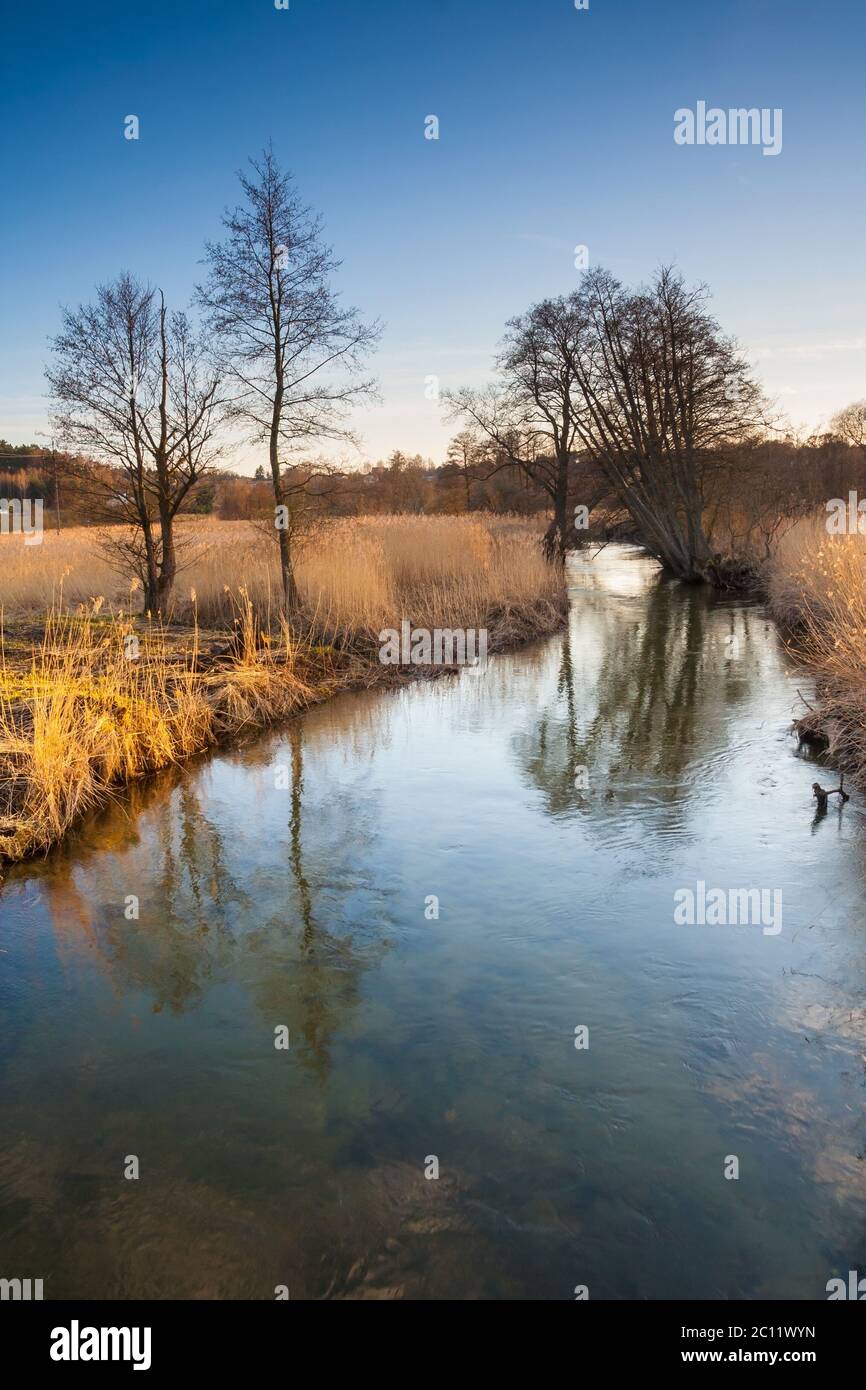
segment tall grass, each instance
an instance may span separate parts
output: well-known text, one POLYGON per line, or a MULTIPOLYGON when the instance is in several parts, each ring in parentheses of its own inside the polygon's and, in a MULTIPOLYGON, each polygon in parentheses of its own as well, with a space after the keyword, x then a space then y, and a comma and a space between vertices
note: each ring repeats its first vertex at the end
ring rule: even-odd
POLYGON ((261 646, 250 606, 241 610, 235 655, 229 665, 201 670, 196 629, 186 649, 173 648, 165 629, 150 625, 136 632, 128 615, 119 614, 109 619, 54 613, 27 669, 10 663, 4 648, 0 662, 0 855, 13 860, 50 846, 85 812, 102 803, 115 786, 178 762, 248 725, 256 727, 289 714, 313 695, 313 688, 302 674, 297 641, 285 627, 279 641, 261 646))
MULTIPOLYGON (((539 545, 541 523, 512 517, 432 517, 400 515, 331 521, 298 541, 297 584, 307 613, 327 614, 335 629, 349 635, 390 625, 395 609, 412 602, 420 606, 416 622, 442 604, 452 616, 457 608, 468 617, 499 608, 502 612, 556 597, 560 583, 542 558, 539 545)), ((271 537, 254 523, 188 518, 178 524, 182 566, 169 619, 191 619, 194 594, 200 624, 220 629, 233 621, 237 594, 244 588, 258 616, 276 613, 280 588, 277 548, 271 537)), ((0 536, 0 601, 7 618, 28 618, 56 607, 69 610, 101 598, 107 607, 130 606, 129 580, 113 570, 99 548, 100 531, 79 526, 57 534, 46 530, 42 545, 24 546, 20 536, 0 536)))
POLYGON ((378 633, 407 619, 416 627, 488 627, 490 650, 558 627, 565 609, 561 577, 541 559, 538 527, 511 519, 385 517, 331 523, 300 547, 297 574, 303 609, 290 626, 279 614, 279 581, 274 543, 249 523, 192 523, 184 527, 187 563, 169 626, 151 623, 132 610, 139 595, 94 553, 94 533, 85 529, 47 536, 42 546, 23 547, 20 537, 4 537, 0 546, 0 587, 5 611, 0 654, 0 858, 17 859, 50 846, 85 812, 103 802, 115 787, 253 728, 261 728, 354 681, 380 679, 388 671, 377 662, 378 633), (31 627, 40 634, 32 647, 31 627))
POLYGON ((792 632, 795 652, 816 674, 822 707, 805 714, 802 727, 827 734, 832 754, 860 781, 866 783, 866 535, 828 535, 823 514, 798 522, 779 545, 768 570, 767 582, 772 613, 792 632))

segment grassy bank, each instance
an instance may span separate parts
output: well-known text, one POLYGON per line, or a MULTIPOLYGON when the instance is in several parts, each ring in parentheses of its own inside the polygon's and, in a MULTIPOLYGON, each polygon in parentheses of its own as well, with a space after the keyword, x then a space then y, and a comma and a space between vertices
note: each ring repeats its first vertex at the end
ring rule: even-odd
POLYGON ((4 601, 0 678, 0 858, 16 860, 46 849, 124 783, 282 719, 344 688, 421 674, 425 668, 394 668, 380 664, 378 633, 408 619, 415 628, 487 628, 489 652, 556 630, 564 621, 565 599, 561 576, 541 559, 539 524, 510 518, 382 517, 333 522, 309 537, 300 550, 297 575, 303 608, 291 628, 277 616, 278 573, 272 543, 250 523, 190 522, 181 527, 184 570, 169 624, 156 626, 141 617, 138 589, 124 584, 95 550, 95 533, 87 528, 45 536, 42 546, 23 547, 18 536, 0 537, 0 590, 4 601))
POLYGON ((817 738, 826 738, 833 761, 862 785, 866 787, 866 536, 827 534, 824 513, 797 523, 781 541, 767 570, 767 589, 771 611, 787 635, 792 651, 815 676, 818 702, 813 709, 803 708, 800 730, 817 738))

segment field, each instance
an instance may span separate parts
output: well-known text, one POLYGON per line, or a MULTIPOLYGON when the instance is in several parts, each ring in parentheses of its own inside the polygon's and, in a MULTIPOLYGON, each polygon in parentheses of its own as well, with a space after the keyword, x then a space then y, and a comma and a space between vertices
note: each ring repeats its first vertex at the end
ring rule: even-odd
POLYGON ((183 568, 167 623, 156 625, 141 617, 141 589, 111 568, 92 528, 45 534, 42 545, 25 546, 20 536, 0 536, 0 588, 3 624, 0 658, 0 857, 12 860, 46 849, 118 786, 214 745, 289 716, 301 707, 351 686, 395 677, 378 659, 378 633, 407 619, 417 628, 487 628, 489 651, 559 628, 566 608, 560 572, 544 563, 540 548, 541 523, 498 517, 439 518, 394 516, 329 522, 304 537, 298 551, 297 578, 303 606, 290 625, 278 612, 279 578, 273 539, 250 522, 188 521, 179 526, 183 568))

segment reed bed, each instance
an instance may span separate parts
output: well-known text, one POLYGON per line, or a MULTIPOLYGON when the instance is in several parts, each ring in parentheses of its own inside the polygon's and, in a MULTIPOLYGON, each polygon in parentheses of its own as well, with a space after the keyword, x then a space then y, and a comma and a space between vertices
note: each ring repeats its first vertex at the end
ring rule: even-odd
MULTIPOLYGON (((435 517, 403 515, 336 520, 317 526, 297 540, 296 578, 307 616, 318 612, 336 634, 352 638, 393 624, 395 613, 410 603, 418 612, 409 616, 420 626, 428 615, 447 613, 457 625, 462 617, 483 618, 494 608, 504 613, 558 600, 559 580, 540 555, 541 524, 516 517, 435 517)), ((181 572, 168 620, 189 621, 196 613, 201 626, 219 629, 234 622, 237 594, 244 588, 259 619, 266 622, 279 610, 280 580, 276 545, 257 523, 189 518, 178 525, 181 572)), ((7 619, 26 619, 52 608, 73 612, 80 604, 133 607, 129 581, 114 571, 100 549, 101 532, 80 526, 57 534, 46 530, 42 545, 25 547, 18 536, 0 536, 0 601, 7 619)))
POLYGON ((220 743, 288 717, 310 703, 354 684, 394 678, 394 670, 378 663, 379 633, 408 619, 414 627, 487 627, 489 651, 557 629, 566 610, 561 576, 541 558, 538 526, 518 519, 397 517, 335 521, 306 536, 298 548, 297 577, 303 606, 290 625, 279 613, 279 580, 274 543, 252 523, 193 522, 182 525, 184 571, 166 624, 142 618, 139 591, 116 574, 99 554, 97 535, 85 528, 46 536, 42 546, 23 547, 20 536, 0 538, 0 592, 4 608, 0 652, 0 858, 15 860, 46 849, 123 784, 220 743))
POLYGON ((326 691, 328 674, 321 661, 315 677, 309 654, 285 625, 279 641, 261 644, 250 604, 241 606, 231 658, 224 662, 203 663, 197 628, 180 644, 163 626, 137 624, 121 612, 109 618, 54 612, 27 669, 9 660, 4 649, 0 662, 0 856, 14 860, 50 847, 83 814, 104 802, 117 786, 181 761, 246 728, 257 728, 286 716, 326 691))

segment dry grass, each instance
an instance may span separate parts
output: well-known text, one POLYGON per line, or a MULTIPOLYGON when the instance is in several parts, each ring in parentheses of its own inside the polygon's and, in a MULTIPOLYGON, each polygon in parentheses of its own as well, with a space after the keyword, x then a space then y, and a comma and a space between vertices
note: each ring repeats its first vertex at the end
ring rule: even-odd
POLYGON ((0 678, 0 856, 16 860, 53 844, 82 814, 103 802, 114 787, 175 763, 218 742, 224 736, 286 716, 324 690, 329 674, 320 661, 314 687, 311 656, 284 626, 280 641, 261 646, 250 606, 241 610, 236 651, 229 662, 204 664, 195 629, 187 643, 174 646, 163 628, 136 626, 130 617, 119 613, 107 620, 58 614, 50 618, 28 669, 8 659, 4 649, 0 678), (137 655, 130 655, 129 637, 138 641, 137 655))
POLYGON ((768 571, 768 588, 772 612, 794 635, 792 644, 799 659, 804 661, 816 675, 822 705, 803 719, 802 728, 827 735, 832 757, 866 785, 866 535, 828 535, 823 514, 797 523, 780 544, 768 571))
MULTIPOLYGON (((451 517, 391 516, 334 521, 319 527, 298 546, 297 579, 306 613, 344 637, 376 632, 409 616, 417 625, 433 626, 436 617, 467 626, 497 610, 503 613, 529 608, 541 601, 557 602, 559 580, 542 559, 539 546, 541 523, 510 517, 451 517)), ((222 629, 232 622, 242 588, 263 621, 277 612, 280 587, 276 546, 254 523, 187 519, 179 524, 182 568, 170 620, 191 621, 195 615, 202 626, 222 629)), ((81 527, 59 533, 46 531, 42 545, 26 547, 18 536, 0 536, 0 593, 6 619, 31 618, 45 612, 101 602, 107 609, 131 607, 129 583, 111 568, 99 551, 99 532, 81 527)))
POLYGON ((345 686, 394 674, 377 662, 378 633, 407 619, 416 627, 487 627, 490 651, 558 627, 565 610, 562 578, 541 559, 538 526, 508 518, 385 517, 336 522, 321 529, 301 548, 297 576, 303 602, 303 622, 290 628, 278 615, 276 554, 273 543, 248 522, 185 522, 186 565, 170 627, 153 626, 133 611, 138 595, 95 553, 95 533, 84 528, 45 537, 42 546, 24 547, 18 536, 0 537, 0 576, 5 628, 0 656, 0 858, 17 859, 50 846, 85 812, 102 803, 115 787, 251 729, 261 728, 345 686))

